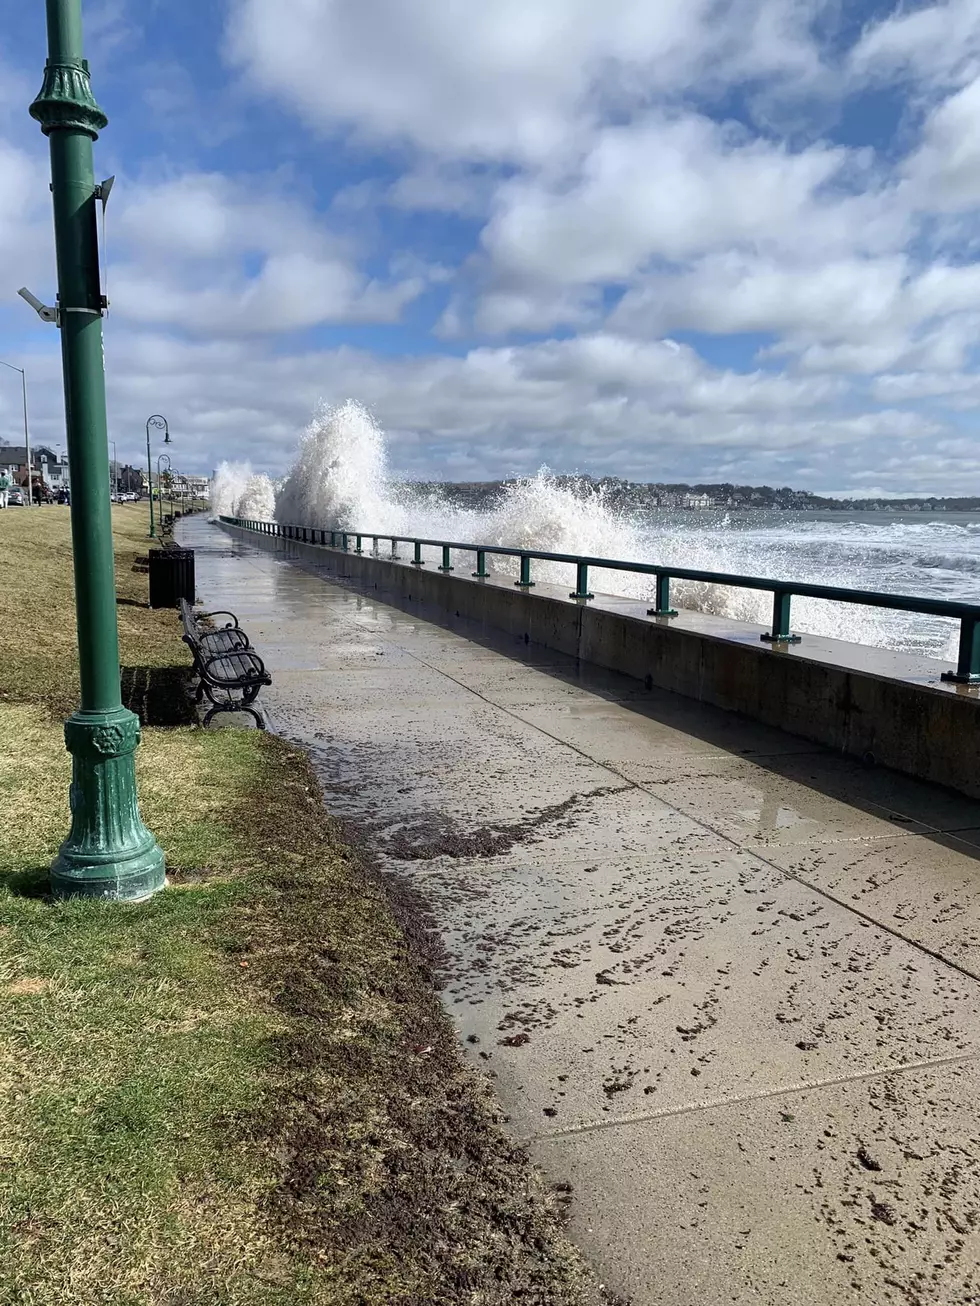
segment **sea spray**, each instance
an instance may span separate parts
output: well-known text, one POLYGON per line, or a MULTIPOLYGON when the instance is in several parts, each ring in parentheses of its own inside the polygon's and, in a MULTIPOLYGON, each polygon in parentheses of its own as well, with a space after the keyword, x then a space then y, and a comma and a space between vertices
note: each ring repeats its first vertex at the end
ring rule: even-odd
POLYGON ((212 520, 224 516, 234 516, 239 501, 252 474, 251 465, 247 463, 222 461, 217 468, 211 483, 210 496, 210 509, 212 520))
MULTIPOLYGON (((631 509, 612 503, 601 484, 557 478, 545 469, 509 483, 478 508, 462 506, 440 490, 394 483, 390 477, 384 433, 368 411, 352 401, 333 408, 320 406, 302 437, 297 458, 277 496, 276 517, 280 522, 585 555, 683 568, 980 600, 977 548, 980 526, 958 527, 951 523, 825 521, 807 514, 739 513, 735 519, 722 512, 668 512, 643 503, 631 509)), ((794 630, 950 659, 956 638, 955 623, 936 618, 799 598, 793 601, 794 630)), ((771 593, 675 579, 671 592, 675 606, 767 626, 771 615, 771 593)), ((655 582, 651 576, 594 568, 589 577, 592 591, 649 601, 655 582)), ((243 499, 252 469, 223 463, 216 480, 215 502, 219 511, 232 511, 243 499), (225 494, 222 476, 233 488, 225 494)), ((570 565, 535 561, 534 579, 570 589, 575 577, 570 565)), ((516 576, 517 560, 487 556, 491 570, 516 576)), ((453 563, 465 575, 474 556, 461 550, 453 563)), ((439 560, 438 550, 427 548, 422 557, 431 564, 439 560)))
POLYGON ((234 515, 241 518, 263 521, 271 521, 275 519, 276 493, 274 483, 268 475, 260 473, 248 477, 241 495, 236 502, 234 515))
POLYGON ((352 401, 333 407, 321 404, 300 439, 297 457, 277 496, 276 515, 278 521, 290 525, 344 527, 391 531, 408 529, 403 513, 389 490, 384 434, 366 408, 352 401))

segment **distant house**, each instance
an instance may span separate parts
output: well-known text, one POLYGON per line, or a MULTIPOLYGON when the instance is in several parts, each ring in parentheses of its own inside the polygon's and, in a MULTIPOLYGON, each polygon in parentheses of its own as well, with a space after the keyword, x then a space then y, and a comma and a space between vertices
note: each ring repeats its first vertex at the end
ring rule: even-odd
POLYGON ((695 510, 707 509, 713 507, 713 500, 708 494, 704 493, 700 494, 693 493, 689 493, 684 496, 684 508, 695 510))
MULTIPOLYGON (((39 445, 31 448, 32 479, 36 479, 38 474, 49 489, 57 490, 69 484, 69 476, 67 459, 62 459, 56 452, 45 446, 39 445)), ((25 446, 0 446, 0 471, 6 472, 17 485, 27 485, 27 451, 25 446)))

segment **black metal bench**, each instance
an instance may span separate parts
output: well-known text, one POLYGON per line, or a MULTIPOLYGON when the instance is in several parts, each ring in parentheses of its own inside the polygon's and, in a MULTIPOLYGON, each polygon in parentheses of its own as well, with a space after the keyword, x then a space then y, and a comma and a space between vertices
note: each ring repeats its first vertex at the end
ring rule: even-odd
POLYGON ((196 614, 186 600, 181 599, 179 606, 184 633, 183 640, 191 650, 194 660, 194 669, 199 679, 195 702, 201 703, 206 695, 211 705, 203 721, 205 728, 219 711, 244 711, 252 715, 258 727, 264 729, 265 721, 260 712, 253 704, 262 686, 273 683, 261 659, 251 646, 234 613, 224 611, 196 614), (213 629, 202 624, 199 618, 226 617, 232 619, 222 627, 213 629))

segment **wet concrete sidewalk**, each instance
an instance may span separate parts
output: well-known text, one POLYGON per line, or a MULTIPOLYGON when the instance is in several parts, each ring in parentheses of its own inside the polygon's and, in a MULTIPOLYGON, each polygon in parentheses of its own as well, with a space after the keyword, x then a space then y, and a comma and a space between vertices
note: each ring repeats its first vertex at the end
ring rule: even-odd
POLYGON ((310 749, 334 814, 357 823, 372 854, 411 883, 429 905, 448 953, 444 998, 473 1064, 490 1074, 511 1124, 552 1178, 573 1183, 572 1230, 611 1286, 644 1306, 863 1302, 939 1306, 980 1301, 980 888, 980 803, 879 770, 867 770, 795 738, 510 640, 438 624, 378 603, 195 519, 182 524, 181 541, 197 550, 198 591, 205 606, 235 610, 275 678, 264 698, 276 729, 310 749))

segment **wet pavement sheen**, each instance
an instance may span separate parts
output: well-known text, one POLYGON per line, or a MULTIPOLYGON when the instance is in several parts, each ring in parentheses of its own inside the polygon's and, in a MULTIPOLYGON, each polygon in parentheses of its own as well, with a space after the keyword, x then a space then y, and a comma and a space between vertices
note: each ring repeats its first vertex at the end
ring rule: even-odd
POLYGON ((402 876, 426 901, 447 951, 443 998, 473 1065, 491 1076, 512 1128, 555 1181, 572 1180, 571 1230, 611 1286, 643 1306, 862 1302, 941 1306, 980 1301, 980 1130, 976 1109, 980 1036, 980 803, 880 770, 870 770, 785 734, 495 634, 402 612, 197 519, 182 523, 181 542, 195 549, 202 605, 235 610, 275 679, 263 698, 273 728, 309 749, 333 814, 350 821, 381 866, 402 876))

